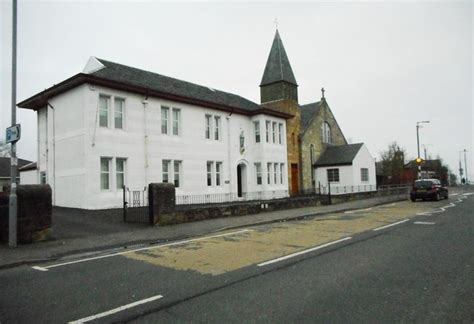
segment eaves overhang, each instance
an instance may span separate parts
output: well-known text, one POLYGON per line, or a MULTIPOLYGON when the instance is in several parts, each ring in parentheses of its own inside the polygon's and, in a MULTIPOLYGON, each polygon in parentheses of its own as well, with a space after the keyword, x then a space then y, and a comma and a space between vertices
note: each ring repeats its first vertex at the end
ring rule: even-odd
POLYGON ((148 88, 120 82, 83 73, 80 73, 59 83, 17 104, 19 108, 37 110, 47 105, 49 99, 80 85, 86 83, 144 95, 146 96, 153 97, 210 108, 231 113, 236 113, 244 115, 252 116, 260 114, 265 114, 286 119, 292 118, 292 115, 264 108, 252 110, 249 110, 229 105, 224 105, 203 100, 196 98, 181 96, 160 91, 148 88))

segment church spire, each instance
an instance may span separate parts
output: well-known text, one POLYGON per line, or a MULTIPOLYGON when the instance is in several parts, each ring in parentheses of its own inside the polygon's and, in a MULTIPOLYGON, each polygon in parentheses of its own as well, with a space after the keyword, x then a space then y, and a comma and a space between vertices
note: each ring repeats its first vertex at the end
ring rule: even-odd
POLYGON ((277 28, 275 35, 260 85, 261 91, 261 99, 262 103, 275 100, 286 99, 291 99, 297 101, 297 83, 295 78, 287 55, 277 28))
POLYGON ((275 35, 269 56, 268 57, 266 65, 260 86, 266 85, 272 83, 280 81, 285 81, 295 85, 298 85, 295 78, 288 58, 277 28, 275 35))

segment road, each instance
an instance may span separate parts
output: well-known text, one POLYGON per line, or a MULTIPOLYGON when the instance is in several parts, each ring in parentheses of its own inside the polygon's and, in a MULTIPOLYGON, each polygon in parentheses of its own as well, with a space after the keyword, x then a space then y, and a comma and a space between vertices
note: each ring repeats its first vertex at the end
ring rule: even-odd
POLYGON ((0 271, 0 323, 15 323, 116 322, 295 322, 474 322, 474 195, 460 194, 445 201, 412 203, 408 201, 298 221, 238 229, 171 243, 101 255, 74 257, 51 263, 18 267, 0 271))

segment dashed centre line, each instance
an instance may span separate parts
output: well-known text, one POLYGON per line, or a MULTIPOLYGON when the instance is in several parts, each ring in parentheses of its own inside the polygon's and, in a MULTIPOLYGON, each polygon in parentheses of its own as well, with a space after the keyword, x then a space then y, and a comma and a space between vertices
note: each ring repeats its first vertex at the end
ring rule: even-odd
POLYGON ((397 225, 404 223, 410 220, 411 219, 407 219, 394 223, 390 224, 380 227, 373 229, 373 231, 377 231, 387 228, 397 225))
POLYGON ((111 310, 106 311, 101 313, 77 320, 69 322, 69 324, 77 324, 84 323, 98 319, 104 317, 120 312, 127 309, 132 308, 139 305, 154 301, 163 297, 162 295, 157 295, 152 297, 151 297, 131 303, 121 306, 111 310))
POLYGON ((348 240, 352 239, 352 237, 348 237, 332 242, 331 242, 315 247, 305 250, 288 255, 278 258, 271 260, 258 264, 259 267, 265 266, 271 264, 285 260, 301 255, 314 251, 324 248, 328 246, 332 245, 348 240))

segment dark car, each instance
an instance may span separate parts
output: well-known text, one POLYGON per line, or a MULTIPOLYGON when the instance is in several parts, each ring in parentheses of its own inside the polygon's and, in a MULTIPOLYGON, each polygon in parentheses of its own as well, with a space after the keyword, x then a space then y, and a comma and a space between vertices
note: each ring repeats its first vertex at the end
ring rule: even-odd
POLYGON ((431 199, 438 201, 442 198, 448 199, 448 189, 444 186, 441 183, 438 179, 423 179, 414 181, 410 194, 410 198, 413 203, 418 199, 424 199, 422 200, 431 199))

